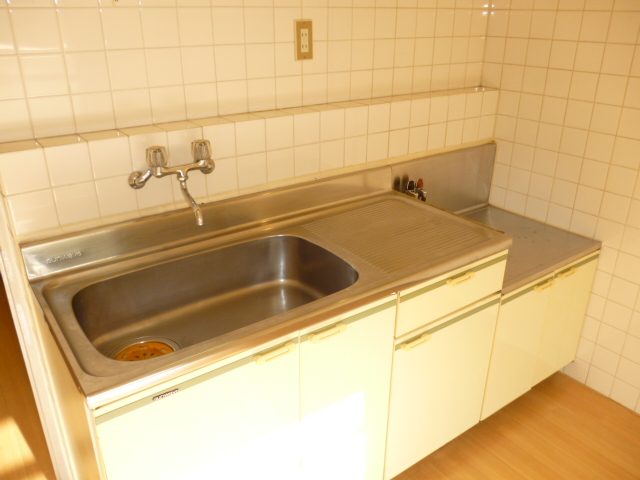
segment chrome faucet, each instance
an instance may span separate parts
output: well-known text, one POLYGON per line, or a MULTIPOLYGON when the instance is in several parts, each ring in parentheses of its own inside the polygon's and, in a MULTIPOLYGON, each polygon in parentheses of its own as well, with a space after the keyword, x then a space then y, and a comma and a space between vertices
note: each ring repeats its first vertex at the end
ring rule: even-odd
POLYGON ((149 168, 146 172, 133 172, 129 177, 129 184, 132 188, 137 189, 142 188, 152 176, 159 178, 173 174, 177 175, 182 194, 193 210, 196 218, 196 222, 199 226, 203 225, 203 217, 201 209, 190 194, 187 187, 188 172, 191 170, 199 170, 206 174, 211 173, 215 167, 213 160, 211 160, 211 149, 209 140, 202 139, 193 141, 191 145, 191 153, 195 161, 194 163, 171 167, 167 167, 168 155, 164 146, 153 146, 146 149, 146 161, 149 168))

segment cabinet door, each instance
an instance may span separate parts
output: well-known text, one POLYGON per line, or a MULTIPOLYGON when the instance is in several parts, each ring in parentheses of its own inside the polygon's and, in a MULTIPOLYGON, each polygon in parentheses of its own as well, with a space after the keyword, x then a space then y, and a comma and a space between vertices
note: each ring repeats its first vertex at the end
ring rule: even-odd
POLYGON ((298 423, 299 401, 299 358, 296 339, 266 351, 267 356, 277 356, 263 364, 256 364, 254 355, 157 394, 167 393, 166 397, 153 402, 153 396, 97 418, 97 432, 105 469, 108 480, 128 480, 140 478, 194 480, 210 479, 239 480, 255 479, 292 480, 299 477, 298 423))
POLYGON ((593 282, 598 257, 590 257, 567 268, 560 270, 556 277, 556 284, 552 287, 543 330, 539 347, 536 367, 532 384, 536 384, 562 368, 574 360, 593 282))
POLYGON ((301 337, 301 369, 302 471, 304 480, 382 480, 384 459, 396 305, 394 300, 301 337))
POLYGON ((473 306, 466 312, 452 318, 446 318, 444 322, 395 346, 385 472, 385 479, 392 478, 479 422, 483 397, 500 298, 495 297, 480 306, 473 306))
POLYGON ((531 387, 542 330, 551 290, 555 282, 552 276, 541 280, 536 284, 503 299, 501 303, 493 346, 482 412, 482 420, 528 391, 531 387))

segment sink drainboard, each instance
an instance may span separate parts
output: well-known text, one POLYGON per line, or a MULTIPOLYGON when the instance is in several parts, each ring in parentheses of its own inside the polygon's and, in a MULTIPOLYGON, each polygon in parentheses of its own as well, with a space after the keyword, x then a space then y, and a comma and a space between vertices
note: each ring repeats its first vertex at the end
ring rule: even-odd
POLYGON ((175 351, 180 349, 179 345, 171 340, 165 338, 155 337, 146 337, 142 338, 138 338, 119 346, 109 356, 115 360, 124 361, 138 361, 152 359, 175 351))

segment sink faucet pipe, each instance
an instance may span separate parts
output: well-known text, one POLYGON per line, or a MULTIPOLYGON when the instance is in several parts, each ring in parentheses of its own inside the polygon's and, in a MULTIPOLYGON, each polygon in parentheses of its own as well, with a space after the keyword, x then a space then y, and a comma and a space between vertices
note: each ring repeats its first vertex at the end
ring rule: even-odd
POLYGON ((190 205, 194 212, 196 218, 196 222, 198 226, 203 226, 203 217, 202 212, 200 207, 190 194, 186 184, 187 176, 180 178, 179 177, 179 181, 182 194, 185 199, 190 205))

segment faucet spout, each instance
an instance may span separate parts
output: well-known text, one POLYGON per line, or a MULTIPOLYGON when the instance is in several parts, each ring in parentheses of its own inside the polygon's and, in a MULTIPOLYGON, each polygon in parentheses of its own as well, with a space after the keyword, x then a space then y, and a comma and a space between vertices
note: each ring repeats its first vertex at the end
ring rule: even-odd
POLYGON ((199 205, 195 201, 189 192, 186 183, 186 177, 182 177, 184 178, 179 178, 180 186, 182 194, 185 199, 190 205, 194 212, 196 218, 196 222, 198 226, 203 226, 203 217, 201 209, 199 205))

